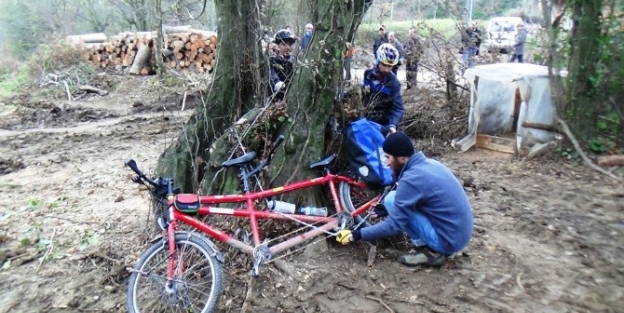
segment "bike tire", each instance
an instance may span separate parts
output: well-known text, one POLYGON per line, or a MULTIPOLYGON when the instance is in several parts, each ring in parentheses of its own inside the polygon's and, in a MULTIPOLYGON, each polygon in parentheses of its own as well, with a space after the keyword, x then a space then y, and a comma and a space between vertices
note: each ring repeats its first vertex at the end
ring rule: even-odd
MULTIPOLYGON (((223 286, 223 270, 221 262, 218 261, 215 255, 216 252, 208 245, 208 239, 197 235, 185 233, 179 233, 175 235, 175 241, 177 249, 181 246, 191 246, 202 254, 206 261, 212 276, 212 281, 209 291, 208 298, 200 311, 194 311, 200 313, 212 313, 216 311, 223 286)), ((161 239, 148 248, 141 257, 130 277, 127 292, 127 308, 129 313, 153 312, 155 308, 149 309, 141 310, 137 300, 139 283, 141 278, 151 278, 143 275, 146 271, 145 267, 154 257, 163 252, 165 256, 169 256, 166 239, 161 239)), ((168 312, 170 308, 172 312, 178 312, 178 308, 165 307, 166 303, 159 303, 156 308, 158 312, 168 312)), ((166 261, 155 264, 165 263, 165 271, 167 262, 166 261)), ((165 292, 161 289, 160 296, 165 292)), ((163 276, 162 281, 167 280, 163 276)), ((184 294, 187 296, 190 292, 184 294)), ((194 285, 189 286, 194 287, 194 285)))
MULTIPOLYGON (((379 190, 367 189, 368 188, 362 189, 343 181, 339 182, 339 190, 341 206, 349 213, 354 212, 358 206, 374 198, 383 192, 379 190), (354 187, 360 190, 354 190, 354 187)), ((378 219, 373 220, 369 219, 365 220, 361 213, 360 215, 354 217, 355 225, 361 225, 357 228, 367 227, 375 224, 382 220, 378 219)))

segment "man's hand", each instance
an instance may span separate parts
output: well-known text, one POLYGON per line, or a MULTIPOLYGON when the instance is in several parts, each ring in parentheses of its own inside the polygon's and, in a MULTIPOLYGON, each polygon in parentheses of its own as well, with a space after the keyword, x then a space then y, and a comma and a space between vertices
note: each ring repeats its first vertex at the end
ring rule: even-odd
POLYGON ((391 134, 396 132, 396 128, 394 127, 389 127, 386 136, 387 137, 391 134))
POLYGON ((388 216, 388 213, 386 208, 383 204, 379 203, 373 208, 373 212, 371 213, 371 217, 375 218, 379 218, 388 216))
POLYGON ((285 88, 285 86, 284 82, 280 82, 282 81, 275 83, 275 91, 280 91, 280 90, 285 88))
POLYGON ((342 243, 340 244, 344 245, 348 244, 353 241, 353 237, 352 232, 351 230, 342 230, 337 233, 336 238, 337 242, 342 243))
POLYGON ((362 94, 365 95, 369 94, 370 92, 370 87, 368 86, 363 86, 362 89, 362 94))

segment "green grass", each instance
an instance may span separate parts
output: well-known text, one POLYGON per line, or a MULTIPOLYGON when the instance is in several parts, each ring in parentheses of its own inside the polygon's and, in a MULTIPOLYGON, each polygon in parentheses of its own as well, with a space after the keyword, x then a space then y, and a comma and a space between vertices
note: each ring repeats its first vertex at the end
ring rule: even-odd
POLYGON ((8 72, 0 73, 0 98, 7 97, 11 96, 18 92, 22 88, 29 87, 32 83, 29 75, 25 69, 20 68, 19 70, 12 72, 8 72))

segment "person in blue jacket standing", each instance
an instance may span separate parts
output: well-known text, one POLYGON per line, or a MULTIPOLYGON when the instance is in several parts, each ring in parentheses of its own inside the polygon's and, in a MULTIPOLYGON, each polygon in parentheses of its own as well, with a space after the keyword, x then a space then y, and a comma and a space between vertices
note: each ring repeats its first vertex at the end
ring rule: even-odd
POLYGON ((300 45, 300 52, 301 54, 305 53, 311 41, 313 34, 314 28, 312 24, 308 23, 305 27, 305 31, 303 36, 302 37, 300 45))
POLYGON ((365 117, 369 120, 376 122, 385 128, 388 133, 395 133, 404 115, 404 108, 400 91, 400 83, 397 77, 392 71, 393 67, 398 64, 400 56, 399 52, 395 47, 388 43, 383 43, 378 49, 376 53, 376 62, 375 67, 365 70, 362 86, 362 100, 365 110, 365 117))
POLYGON ((382 145, 387 161, 397 179, 397 189, 389 193, 384 200, 384 207, 375 208, 375 215, 388 217, 376 225, 355 230, 343 230, 338 232, 337 241, 343 244, 359 240, 369 241, 394 236, 403 232, 407 233, 416 249, 415 253, 401 256, 398 261, 409 266, 425 265, 440 266, 445 264, 447 257, 460 251, 468 245, 473 231, 473 216, 471 206, 460 182, 447 167, 435 160, 427 158, 422 152, 415 152, 411 139, 401 131, 389 135, 382 145))

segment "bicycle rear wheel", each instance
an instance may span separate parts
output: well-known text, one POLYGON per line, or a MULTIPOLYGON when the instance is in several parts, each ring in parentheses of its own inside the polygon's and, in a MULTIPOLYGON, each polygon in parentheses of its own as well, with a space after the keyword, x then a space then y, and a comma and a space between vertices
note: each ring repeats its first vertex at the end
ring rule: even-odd
POLYGON ((161 240, 154 244, 143 254, 130 278, 127 293, 127 308, 130 313, 151 312, 187 312, 208 313, 216 311, 218 300, 222 290, 223 278, 222 265, 216 258, 213 251, 201 236, 187 234, 175 234, 176 252, 171 256, 168 250, 166 239, 161 240), (173 282, 168 286, 167 274, 169 257, 176 257, 173 282))
MULTIPOLYGON (((342 180, 339 184, 340 201, 342 206, 347 212, 352 213, 359 207, 383 193, 383 190, 376 190, 355 186, 343 181, 342 180)), ((361 214, 354 217, 355 224, 360 226, 359 228, 373 225, 381 221, 383 219, 369 217, 365 214, 361 214)), ((382 199, 378 200, 382 202, 382 199)))

